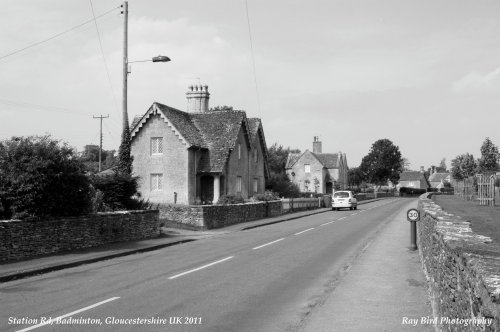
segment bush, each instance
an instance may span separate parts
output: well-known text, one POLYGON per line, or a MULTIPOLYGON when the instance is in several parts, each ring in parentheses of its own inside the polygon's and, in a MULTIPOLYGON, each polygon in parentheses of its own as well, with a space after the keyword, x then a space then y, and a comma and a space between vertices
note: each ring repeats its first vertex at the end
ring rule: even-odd
POLYGON ((232 196, 234 195, 221 195, 217 203, 219 205, 223 205, 240 204, 244 203, 244 200, 242 196, 240 195, 232 196))
POLYGON ((418 196, 423 194, 427 192, 427 190, 425 189, 414 188, 406 187, 401 187, 399 191, 401 197, 402 196, 418 196))
POLYGON ((53 139, 48 135, 46 136, 14 137, 9 140, 0 141, 0 206, 0 217, 5 219, 16 218, 22 219, 29 218, 76 216, 88 213, 91 209, 91 200, 89 180, 84 172, 84 164, 76 157, 76 152, 65 143, 53 139))
POLYGON ((138 183, 138 177, 134 177, 128 174, 115 172, 108 175, 92 175, 90 178, 97 195, 102 196, 100 198, 95 195, 95 204, 97 204, 97 211, 132 210, 143 209, 147 209, 151 208, 151 204, 147 201, 141 200, 137 193, 138 183), (100 199, 103 204, 98 204, 100 199))
POLYGON ((266 189, 276 193, 280 197, 292 198, 300 196, 300 191, 299 187, 295 183, 291 182, 286 174, 273 174, 269 179, 266 184, 266 189))
POLYGON ((278 195, 277 194, 272 192, 267 191, 263 194, 257 194, 252 197, 252 200, 255 201, 271 201, 278 200, 280 199, 278 195))

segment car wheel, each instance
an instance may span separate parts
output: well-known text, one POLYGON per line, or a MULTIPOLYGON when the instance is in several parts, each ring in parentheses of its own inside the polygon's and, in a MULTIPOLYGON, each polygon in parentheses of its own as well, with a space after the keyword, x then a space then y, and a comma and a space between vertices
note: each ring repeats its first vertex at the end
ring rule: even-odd
POLYGON ((355 205, 354 210, 357 210, 357 206, 356 207, 355 205))

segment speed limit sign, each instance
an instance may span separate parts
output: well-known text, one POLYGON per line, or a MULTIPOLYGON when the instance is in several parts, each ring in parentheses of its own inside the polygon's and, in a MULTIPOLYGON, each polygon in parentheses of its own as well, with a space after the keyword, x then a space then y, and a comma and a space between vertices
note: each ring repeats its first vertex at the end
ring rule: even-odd
POLYGON ((420 219, 420 214, 418 210, 416 209, 409 209, 407 212, 407 220, 411 222, 415 221, 419 221, 420 219))

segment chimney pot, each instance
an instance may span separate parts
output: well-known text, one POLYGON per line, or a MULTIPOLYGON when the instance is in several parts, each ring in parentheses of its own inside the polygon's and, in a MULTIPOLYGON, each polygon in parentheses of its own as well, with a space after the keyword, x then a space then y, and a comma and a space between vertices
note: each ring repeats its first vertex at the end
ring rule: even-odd
POLYGON ((186 94, 187 100, 187 112, 193 112, 197 113, 202 112, 207 112, 209 108, 209 98, 210 94, 208 91, 208 87, 206 84, 205 86, 199 85, 195 85, 193 86, 189 86, 188 91, 186 94))

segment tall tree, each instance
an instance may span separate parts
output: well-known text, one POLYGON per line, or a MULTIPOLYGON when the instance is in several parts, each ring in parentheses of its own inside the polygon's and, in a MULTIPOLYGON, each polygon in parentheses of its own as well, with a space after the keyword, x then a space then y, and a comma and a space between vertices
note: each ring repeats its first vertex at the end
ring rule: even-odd
POLYGON ((394 184, 398 184, 400 174, 403 170, 403 159, 398 146, 396 146, 388 139, 380 139, 373 144, 368 154, 362 160, 360 167, 363 176, 368 182, 379 186, 387 184, 389 179, 394 184))
POLYGON ((117 172, 122 174, 126 174, 130 175, 132 172, 132 164, 133 158, 131 155, 131 144, 130 131, 128 127, 123 128, 121 143, 119 148, 118 157, 117 172))
POLYGON ((447 172, 446 158, 443 158, 440 162, 439 166, 437 166, 436 171, 439 172, 447 172))
POLYGON ((275 143, 270 147, 268 149, 268 164, 270 172, 270 179, 267 181, 266 188, 274 192, 283 197, 298 197, 300 193, 300 190, 296 184, 292 183, 286 174, 285 166, 289 153, 300 153, 300 150, 296 149, 285 148, 277 143, 275 143))
POLYGON ((359 189, 359 187, 363 182, 363 175, 359 167, 353 167, 348 170, 348 183, 351 188, 355 186, 359 189))
POLYGON ((472 154, 467 153, 465 154, 459 155, 454 159, 452 160, 451 165, 452 165, 451 170, 451 174, 454 179, 458 180, 462 180, 476 174, 477 166, 476 162, 472 154))
POLYGON ((498 162, 499 158, 499 154, 498 147, 487 137, 483 143, 480 150, 481 152, 481 157, 478 161, 478 169, 480 173, 491 172, 497 171, 499 168, 499 164, 498 162))
MULTIPOLYGON (((80 159, 84 164, 87 170, 92 173, 97 173, 99 168, 99 145, 85 145, 83 152, 80 155, 80 159)), ((115 150, 101 150, 102 164, 102 170, 106 170, 116 165, 116 161, 115 150)))

